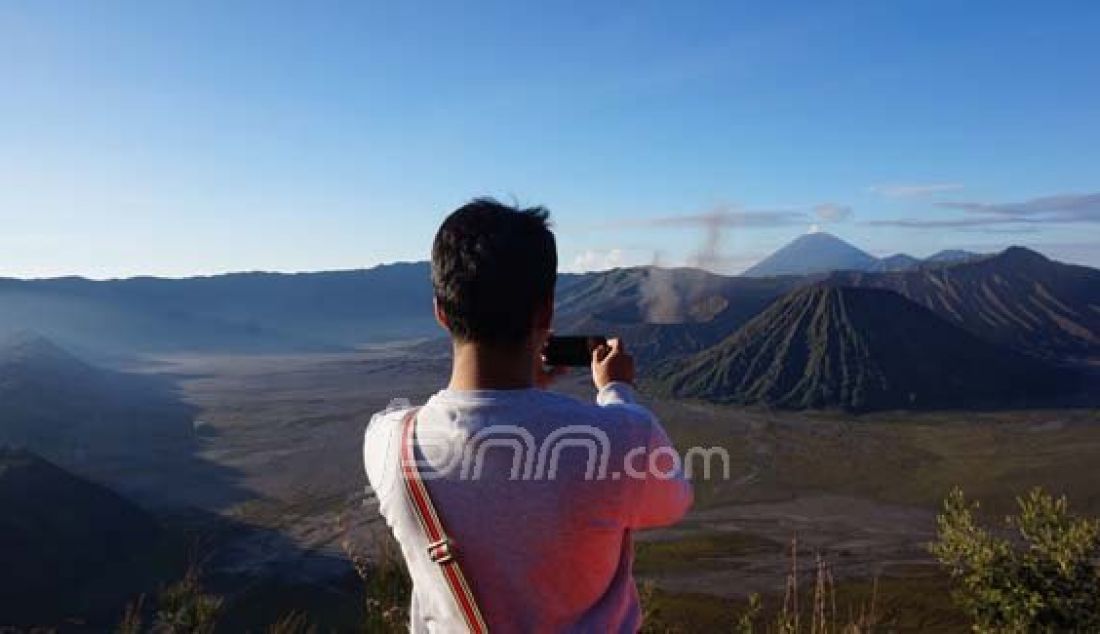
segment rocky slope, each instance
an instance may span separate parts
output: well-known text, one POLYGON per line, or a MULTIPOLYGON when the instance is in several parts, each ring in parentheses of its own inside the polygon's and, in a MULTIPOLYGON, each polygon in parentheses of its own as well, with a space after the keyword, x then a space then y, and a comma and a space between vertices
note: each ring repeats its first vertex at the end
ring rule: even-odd
POLYGON ((761 403, 794 408, 836 407, 857 411, 898 408, 921 409, 1022 406, 1046 402, 1080 390, 1077 374, 1054 368, 986 342, 894 292, 878 289, 814 285, 790 293, 717 345, 685 359, 664 364, 654 373, 657 387, 669 395, 738 403, 761 403))

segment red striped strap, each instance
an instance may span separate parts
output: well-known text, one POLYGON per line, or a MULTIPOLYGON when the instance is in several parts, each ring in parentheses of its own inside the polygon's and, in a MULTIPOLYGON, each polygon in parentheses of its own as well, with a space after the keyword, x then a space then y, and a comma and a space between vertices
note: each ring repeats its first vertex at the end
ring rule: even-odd
POLYGON ((414 511, 427 537, 429 558, 438 565, 471 632, 475 634, 486 634, 488 628, 456 557, 452 540, 446 535, 441 521, 424 484, 415 457, 415 432, 418 411, 415 407, 404 417, 402 433, 401 465, 407 492, 414 511))

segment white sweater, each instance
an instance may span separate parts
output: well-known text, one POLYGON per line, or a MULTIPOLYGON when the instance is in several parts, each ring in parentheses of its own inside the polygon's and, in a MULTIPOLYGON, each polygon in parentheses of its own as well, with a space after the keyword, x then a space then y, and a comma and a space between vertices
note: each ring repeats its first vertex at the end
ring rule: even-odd
MULTIPOLYGON (((692 504, 692 491, 672 453, 667 435, 653 414, 636 402, 630 386, 615 382, 599 392, 596 405, 539 389, 437 392, 419 412, 416 446, 424 480, 486 620, 492 632, 637 631, 641 618, 633 576, 631 530, 671 524, 681 518, 692 504)), ((411 611, 412 632, 459 632, 467 629, 438 566, 427 557, 427 542, 406 495, 399 465, 400 427, 407 408, 392 408, 374 415, 365 435, 364 456, 367 473, 382 514, 400 544, 414 584, 411 611)))

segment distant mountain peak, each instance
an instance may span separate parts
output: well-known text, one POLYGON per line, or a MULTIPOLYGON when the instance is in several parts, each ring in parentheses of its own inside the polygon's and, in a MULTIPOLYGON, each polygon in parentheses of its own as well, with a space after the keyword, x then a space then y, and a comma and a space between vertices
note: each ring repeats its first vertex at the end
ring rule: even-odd
MULTIPOLYGON (((846 271, 890 273, 930 267, 937 268, 986 259, 992 255, 957 249, 945 249, 922 259, 903 253, 877 258, 836 236, 827 232, 819 230, 815 227, 809 232, 801 235, 742 273, 746 277, 766 277, 819 275, 846 271)), ((1023 247, 1010 247, 1000 254, 1010 260, 1015 261, 1047 259, 1042 255, 1023 247)))
POLYGON ((1043 263, 1051 261, 1046 256, 1036 251, 1022 246, 1014 245, 1007 248, 994 257, 1012 262, 1028 262, 1043 263))
POLYGON ((834 234, 818 229, 804 233, 793 240, 792 243, 814 243, 839 242, 849 246, 851 245, 834 234))
POLYGON ((743 275, 751 277, 767 277, 789 275, 806 275, 824 273, 839 270, 868 270, 874 266, 877 260, 872 256, 834 235, 821 231, 801 235, 760 262, 746 270, 743 275))
POLYGON ((959 249, 945 249, 925 258, 924 262, 933 263, 951 263, 968 261, 984 257, 980 253, 959 249))
POLYGON ((881 258, 874 265, 873 270, 879 272, 889 272, 909 270, 918 266, 921 264, 921 260, 905 253, 899 253, 893 255, 881 258))

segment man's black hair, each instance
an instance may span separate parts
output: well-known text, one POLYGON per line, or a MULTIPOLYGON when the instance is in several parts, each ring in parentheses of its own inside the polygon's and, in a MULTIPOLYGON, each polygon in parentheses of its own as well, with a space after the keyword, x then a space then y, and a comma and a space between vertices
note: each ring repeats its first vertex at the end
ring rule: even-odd
POLYGON ((478 198, 453 211, 443 222, 435 237, 432 250, 432 277, 435 299, 446 316, 452 336, 461 341, 512 344, 522 342, 530 333, 537 307, 542 303, 551 300, 556 279, 557 259, 555 238, 548 226, 548 211, 542 207, 522 208, 506 205, 489 198, 478 198))

